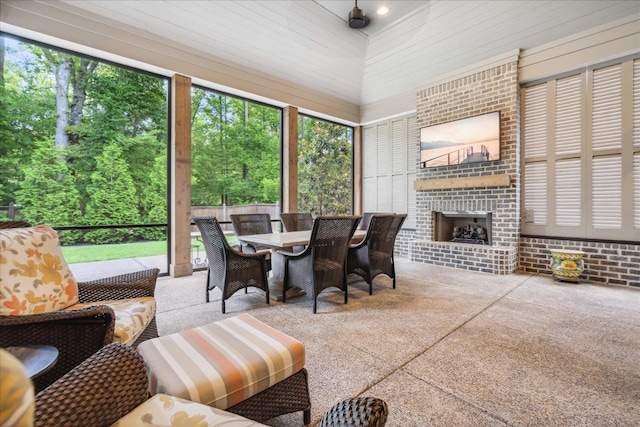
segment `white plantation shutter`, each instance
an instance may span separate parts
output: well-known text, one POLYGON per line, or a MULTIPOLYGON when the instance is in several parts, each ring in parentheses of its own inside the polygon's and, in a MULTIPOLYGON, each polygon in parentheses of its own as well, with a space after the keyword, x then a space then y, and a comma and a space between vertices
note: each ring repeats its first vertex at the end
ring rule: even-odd
POLYGON ((363 212, 386 212, 407 213, 408 216, 403 228, 415 228, 415 201, 416 193, 413 186, 418 165, 418 154, 416 116, 414 115, 386 120, 363 128, 363 212))
POLYGON ((640 153, 635 153, 633 161, 633 174, 634 188, 633 193, 634 219, 633 223, 636 230, 640 230, 640 153))
MULTIPOLYGON (((363 142, 362 146, 363 154, 363 177, 370 177, 375 176, 377 161, 377 145, 376 130, 374 126, 363 128, 363 142)), ((365 199, 368 194, 364 193, 365 199)))
POLYGON ((640 153, 635 153, 633 161, 633 178, 634 186, 633 195, 634 225, 634 229, 640 230, 640 153))
POLYGON ((524 151, 525 158, 537 157, 546 155, 547 139, 547 84, 540 84, 542 85, 533 86, 525 89, 525 101, 524 140, 525 140, 524 151))
POLYGON ((407 162, 406 158, 407 150, 407 137, 406 120, 401 119, 399 120, 395 120, 391 122, 391 154, 392 174, 397 174, 406 173, 406 166, 407 162))
POLYGON ((621 213, 622 201, 621 183, 621 156, 617 156, 605 157, 593 157, 592 170, 592 228, 617 229, 621 228, 622 218, 621 213))
POLYGON ((543 225, 547 223, 547 166, 546 162, 538 162, 534 163, 529 163, 525 165, 524 174, 524 192, 525 196, 524 205, 525 210, 531 210, 534 214, 534 224, 539 225, 543 225))
MULTIPOLYGON (((635 60, 633 66, 633 138, 633 144, 634 148, 640 148, 640 60, 635 60)), ((635 173, 637 174, 637 168, 635 173)))
POLYGON ((581 210, 581 190, 582 186, 581 177, 581 159, 570 159, 568 160, 561 160, 556 162, 555 181, 555 223, 559 226, 580 226, 582 213, 581 210))
POLYGON ((522 208, 526 217, 522 224, 522 234, 632 241, 640 241, 640 60, 636 54, 635 58, 615 61, 591 67, 577 74, 554 79, 522 89, 523 128, 522 132, 522 208), (533 223, 528 217, 533 211, 533 223))
POLYGON ((391 170, 390 151, 389 125, 386 123, 377 125, 377 176, 389 174, 391 170))
POLYGON ((617 65, 593 71, 592 106, 592 133, 591 137, 593 150, 620 149, 622 141, 622 90, 621 65, 617 65))
POLYGON ((377 182, 377 177, 363 177, 363 212, 375 212, 377 209, 377 190, 376 186, 377 182))
POLYGON ((558 80, 556 88, 555 147, 556 155, 580 154, 582 138, 581 130, 582 126, 581 118, 582 92, 583 89, 581 76, 579 75, 558 80))
POLYGON ((377 206, 377 211, 384 212, 392 212, 392 181, 390 176, 386 175, 382 176, 378 176, 377 181, 377 188, 376 190, 378 195, 377 206))

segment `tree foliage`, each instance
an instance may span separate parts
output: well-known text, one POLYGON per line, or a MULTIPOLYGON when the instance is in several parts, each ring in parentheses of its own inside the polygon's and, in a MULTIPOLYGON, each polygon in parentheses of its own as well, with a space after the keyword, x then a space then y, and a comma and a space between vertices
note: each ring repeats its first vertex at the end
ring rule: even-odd
MULTIPOLYGON (((43 141, 37 143, 29 164, 24 168, 25 174, 20 188, 16 193, 23 206, 21 214, 25 221, 34 224, 48 224, 54 226, 78 225, 77 221, 81 218, 79 202, 79 195, 74 185, 66 164, 64 153, 64 149, 55 147, 52 141, 43 141)), ((59 236, 64 243, 74 243, 79 237, 79 232, 66 231, 59 236)))
POLYGON ((299 210, 305 212, 312 212, 315 216, 322 215, 346 215, 352 213, 352 202, 351 198, 352 190, 352 145, 351 131, 348 127, 312 118, 301 116, 299 124, 298 155, 298 191, 299 210))
MULTIPOLYGON (((88 187, 88 192, 92 195, 87 205, 85 219, 89 225, 119 224, 134 224, 138 222, 139 218, 137 206, 136 190, 128 166, 123 157, 121 148, 115 143, 110 143, 104 148, 102 154, 96 158, 96 169, 91 175, 91 183, 88 187)), ((85 236, 88 241, 96 243, 116 243, 128 240, 133 238, 132 229, 102 229, 89 232, 85 236)))

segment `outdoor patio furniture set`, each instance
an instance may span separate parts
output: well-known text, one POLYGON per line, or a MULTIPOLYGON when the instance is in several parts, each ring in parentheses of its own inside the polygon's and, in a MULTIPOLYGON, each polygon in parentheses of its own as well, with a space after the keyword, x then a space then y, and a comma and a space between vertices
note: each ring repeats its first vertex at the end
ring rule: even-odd
MULTIPOLYGON (((310 401, 304 344, 245 313, 186 331, 159 337, 156 329, 154 292, 158 273, 157 269, 85 283, 76 283, 64 259, 56 232, 49 226, 28 227, 26 223, 15 223, 17 228, 0 227, 0 271, 0 347, 13 347, 37 344, 55 347, 60 352, 52 368, 31 380, 36 392, 33 425, 137 425, 141 423, 170 424, 172 417, 197 416, 214 426, 230 421, 251 427, 285 413, 304 411, 304 424, 310 424, 310 401)), ((229 247, 215 219, 199 221, 210 262, 207 287, 207 298, 212 285, 229 282, 226 291, 260 285, 270 301, 266 278, 266 253, 246 254, 229 247), (221 261, 228 271, 222 276, 215 276, 214 253, 225 253, 221 261), (256 277, 243 276, 242 270, 255 271, 256 277)), ((386 403, 374 398, 347 399, 330 410, 321 421, 321 426, 342 425, 383 426, 387 417, 386 403)), ((3 369, 1 401, 15 395, 8 392, 15 375, 5 373, 3 369)), ((3 368, 12 355, 1 349, 3 368)), ((348 222, 352 234, 357 222, 350 218, 348 222)), ((317 252, 312 240, 305 250, 317 252)), ((314 226, 313 237, 323 230, 314 226)))

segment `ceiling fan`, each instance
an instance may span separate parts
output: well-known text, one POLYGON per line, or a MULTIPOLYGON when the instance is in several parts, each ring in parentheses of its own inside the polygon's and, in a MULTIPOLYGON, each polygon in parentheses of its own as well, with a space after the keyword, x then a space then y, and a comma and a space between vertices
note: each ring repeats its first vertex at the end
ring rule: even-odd
POLYGON ((348 24, 350 28, 357 29, 365 28, 369 23, 369 18, 365 16, 363 11, 357 7, 357 0, 355 0, 355 6, 349 13, 348 20, 348 24))

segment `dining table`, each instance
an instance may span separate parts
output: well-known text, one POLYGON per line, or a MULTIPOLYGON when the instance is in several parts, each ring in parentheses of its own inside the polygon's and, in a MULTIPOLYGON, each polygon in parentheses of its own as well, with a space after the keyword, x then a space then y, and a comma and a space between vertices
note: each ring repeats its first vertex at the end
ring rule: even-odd
MULTIPOLYGON (((269 283, 269 292, 271 300, 282 301, 284 279, 285 257, 279 251, 293 252, 293 247, 304 246, 308 245, 311 235, 312 230, 304 230, 302 231, 278 232, 261 234, 245 235, 239 237, 243 242, 260 245, 270 248, 271 254, 271 265, 272 269, 268 279, 269 283)), ((286 298, 289 299, 305 295, 305 293, 300 287, 293 286, 287 290, 286 298)), ((366 230, 357 229, 352 236, 352 243, 360 242, 366 236, 366 230)))

